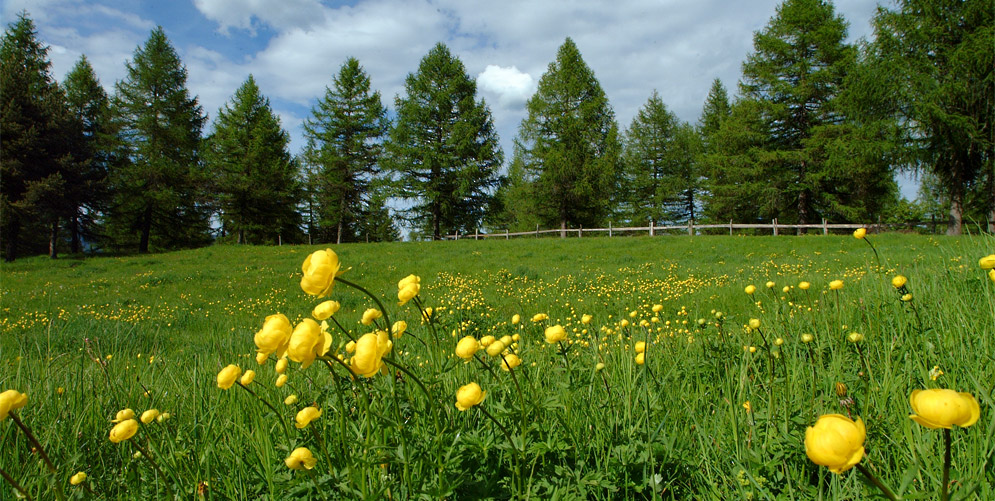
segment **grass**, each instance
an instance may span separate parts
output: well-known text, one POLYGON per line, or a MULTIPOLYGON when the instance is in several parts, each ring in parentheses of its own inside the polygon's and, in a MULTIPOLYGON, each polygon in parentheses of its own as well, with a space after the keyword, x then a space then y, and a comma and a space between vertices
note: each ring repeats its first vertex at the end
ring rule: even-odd
MULTIPOLYGON (((803 443, 806 429, 822 414, 861 416, 868 429, 862 465, 903 497, 935 498, 941 490, 943 434, 913 423, 907 396, 916 388, 952 388, 973 394, 981 406, 981 419, 971 427, 952 430, 951 498, 995 499, 995 380, 995 286, 978 267, 978 259, 995 251, 995 239, 988 236, 955 238, 871 234, 882 263, 865 243, 848 236, 544 239, 335 245, 349 281, 364 285, 383 301, 391 320, 406 320, 410 330, 395 341, 385 371, 372 378, 351 378, 336 361, 289 365, 289 383, 277 389, 273 361, 257 366, 253 336, 267 315, 284 312, 295 326, 320 302, 299 289, 303 258, 320 247, 216 247, 158 255, 51 260, 35 257, 0 266, 0 388, 28 393, 28 404, 15 413, 31 429, 58 470, 51 474, 11 419, 0 420, 0 466, 35 499, 100 498, 269 499, 443 498, 626 499, 849 499, 874 497, 878 491, 853 469, 837 476, 807 460, 803 443), (523 362, 510 373, 482 351, 468 364, 453 355, 458 339, 520 335, 512 350, 523 362), (115 445, 107 440, 115 413, 124 408, 169 412, 171 418, 141 426, 135 438, 115 445), (412 272, 422 278, 419 302, 435 309, 429 324, 412 302, 398 307, 396 282, 412 272), (259 373, 249 388, 218 389, 215 375, 230 362, 259 373), (457 388, 475 381, 488 393, 480 404, 461 413, 454 405, 457 388), (283 461, 296 447, 307 447, 318 460, 314 470, 290 470, 283 461), (294 414, 310 404, 323 410, 322 416, 301 430, 294 426, 294 414), (906 276, 913 301, 903 302, 890 280, 896 273, 906 276), (547 345, 543 329, 562 324, 568 341, 547 345), (637 341, 646 341, 645 364, 635 363, 637 341), (67 482, 77 470, 90 476, 80 487, 67 482), (853 331, 865 336, 858 344, 845 340, 853 331), (845 282, 838 292, 827 287, 834 278, 845 282), (746 329, 751 317, 760 320, 760 329, 746 329), (548 314, 548 321, 531 322, 536 313, 548 314)), ((330 297, 343 305, 334 316, 349 332, 332 327, 331 355, 349 356, 345 343, 372 330, 358 320, 374 302, 364 294, 339 282, 330 297)), ((4 483, 0 498, 14 494, 4 483)))

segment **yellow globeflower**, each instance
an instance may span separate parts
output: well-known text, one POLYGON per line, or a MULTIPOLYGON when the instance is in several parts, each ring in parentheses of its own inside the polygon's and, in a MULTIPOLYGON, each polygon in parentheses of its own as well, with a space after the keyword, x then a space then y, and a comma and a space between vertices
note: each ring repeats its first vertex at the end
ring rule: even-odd
POLYGON ((752 329, 759 329, 759 328, 761 324, 760 320, 755 318, 751 318, 748 323, 749 327, 752 329))
POLYGON ((230 388, 240 376, 242 372, 238 365, 230 364, 220 371, 217 376, 217 383, 219 388, 226 390, 230 388))
POLYGON ((114 419, 111 421, 114 423, 119 423, 126 420, 134 418, 136 414, 131 408, 127 408, 117 412, 114 419))
POLYGON ((983 257, 979 259, 979 265, 981 269, 986 270, 990 270, 995 269, 995 254, 990 254, 990 255, 983 257))
POLYGON ((751 284, 751 285, 746 286, 744 290, 746 294, 750 295, 754 294, 756 290, 755 286, 751 284))
POLYGON ((241 377, 240 382, 243 386, 249 385, 254 379, 256 374, 255 371, 250 369, 245 371, 241 377))
POLYGON ((283 357, 278 360, 275 365, 274 371, 278 374, 283 374, 286 370, 289 362, 287 358, 283 357))
POLYGON ((275 386, 279 388, 280 387, 284 386, 286 384, 288 380, 288 376, 285 374, 280 374, 277 378, 275 382, 275 386))
POLYGON ((420 285, 421 277, 411 274, 404 278, 399 281, 397 285, 399 290, 403 289, 411 285, 411 284, 415 284, 420 285))
POLYGON ((19 409, 25 406, 27 402, 27 395, 14 390, 7 390, 0 394, 0 420, 6 419, 10 411, 19 409))
POLYGON ((863 457, 865 451, 863 446, 866 436, 865 426, 860 418, 854 421, 847 417, 839 414, 822 415, 813 426, 807 428, 805 438, 805 447, 807 456, 815 463, 827 467, 834 473, 841 474, 859 463, 863 457))
POLYGON ((521 316, 518 314, 514 314, 512 317, 511 322, 513 325, 518 324, 521 320, 521 316))
POLYGON ((336 313, 341 307, 340 303, 337 301, 328 300, 316 305, 312 312, 312 316, 317 320, 326 320, 336 313))
POLYGON ((487 346, 486 350, 487 354, 493 357, 497 357, 504 351, 507 346, 499 340, 495 340, 487 346))
POLYGON ((393 337, 397 338, 401 337, 406 330, 407 329, 407 325, 406 321, 400 320, 394 323, 391 330, 393 337))
POLYGON ((87 480, 87 474, 81 471, 73 475, 70 479, 70 484, 75 486, 80 484, 87 480))
POLYGON ((306 369, 313 363, 317 356, 325 355, 330 347, 332 341, 330 333, 322 331, 318 323, 307 317, 295 327, 287 349, 287 354, 291 361, 302 363, 302 369, 306 369))
POLYGON ((341 266, 337 254, 329 248, 316 251, 307 257, 302 265, 303 276, 301 282, 301 289, 308 294, 320 297, 324 297, 331 293, 334 285, 334 279, 344 273, 345 270, 340 271, 341 266))
POLYGON ((776 284, 772 281, 768 281, 765 285, 768 289, 770 289, 774 288, 776 284))
POLYGON ((398 283, 398 305, 404 305, 418 295, 420 291, 420 278, 414 275, 410 275, 398 283))
POLYGON ((841 280, 834 280, 829 283, 829 286, 830 290, 839 290, 843 288, 843 281, 841 280))
POLYGON ((109 440, 114 443, 119 443, 133 437, 136 433, 138 429, 138 422, 134 419, 127 419, 115 425, 112 429, 109 436, 109 440))
POLYGON ((486 396, 486 391, 483 391, 479 385, 475 382, 462 386, 457 390, 455 407, 461 411, 464 411, 481 403, 486 396))
POLYGON ((496 339, 493 335, 485 335, 487 336, 483 336, 480 340, 480 343, 481 347, 487 347, 494 343, 496 339))
POLYGON ((160 412, 156 409, 149 409, 142 413, 140 419, 143 424, 149 424, 159 416, 160 412))
POLYGON ((544 313, 537 313, 531 318, 532 322, 538 322, 548 320, 548 315, 544 313))
POLYGON ((902 275, 896 275, 891 282, 893 286, 897 289, 903 287, 907 282, 907 278, 902 275))
POLYGON ((298 402, 298 398, 296 394, 292 394, 288 396, 284 399, 284 404, 290 406, 295 404, 298 402))
POLYGON ((988 275, 991 281, 994 282, 995 282, 995 269, 993 269, 989 271, 988 275))
POLYGON ((458 343, 455 352, 457 356, 465 360, 470 360, 480 348, 479 342, 472 336, 464 336, 458 343))
POLYGON ((255 357, 256 360, 259 365, 264 365, 268 359, 269 357, 267 353, 261 352, 257 352, 256 356, 255 357))
POLYGON ((295 426, 299 429, 305 428, 307 426, 313 421, 321 416, 322 412, 321 410, 313 406, 309 406, 299 411, 295 417, 296 422, 295 426))
POLYGON ((593 318, 592 315, 587 314, 583 314, 581 318, 581 323, 586 325, 590 323, 593 318))
POLYGON ((645 354, 646 353, 642 352, 636 355, 635 359, 635 363, 638 365, 643 365, 645 361, 645 354))
POLYGON ((254 341, 257 347, 257 352, 267 354, 275 354, 278 358, 283 356, 286 350, 293 329, 290 322, 286 316, 282 314, 269 315, 265 318, 263 327, 255 334, 254 341))
POLYGON ((634 351, 637 353, 644 353, 646 348, 646 343, 643 341, 637 341, 634 347, 634 351))
POLYGON ((857 228, 853 233, 854 238, 860 239, 864 239, 866 235, 867 231, 866 228, 857 228))
POLYGON ((863 340, 864 339, 864 335, 860 333, 855 332, 851 332, 847 337, 848 341, 852 342, 853 343, 857 343, 863 340))
POLYGON ((806 333, 800 336, 801 341, 804 343, 809 343, 813 341, 814 340, 814 336, 812 334, 806 333))
POLYGON ((560 325, 557 325, 546 328, 544 333, 546 342, 550 344, 554 344, 565 339, 567 335, 565 329, 560 325))
POLYGON ((356 343, 355 353, 351 360, 350 366, 354 373, 369 378, 377 374, 383 366, 383 357, 389 350, 392 345, 386 332, 381 330, 376 333, 369 333, 362 336, 356 343))
POLYGON ((285 460, 286 467, 297 470, 313 469, 317 462, 310 450, 304 447, 298 447, 285 460))
POLYGON ((596 371, 600 371, 600 370, 604 369, 605 365, 604 363, 600 362, 598 362, 595 366, 596 371))
POLYGON ((803 290, 807 290, 809 289, 811 285, 808 281, 803 281, 798 284, 799 289, 803 290))
POLYGON ((367 326, 371 325, 376 320, 382 317, 382 312, 379 310, 374 308, 370 308, 365 310, 362 316, 361 323, 367 326))
POLYGON ((509 371, 517 367, 521 364, 521 360, 519 356, 513 353, 511 353, 503 357, 501 368, 506 371, 509 371))
POLYGON ((909 417, 921 425, 932 429, 945 428, 949 429, 954 425, 961 427, 967 427, 974 424, 980 418, 980 407, 976 399, 969 393, 958 392, 948 389, 929 389, 925 390, 914 390, 911 394, 909 399, 913 412, 909 417))

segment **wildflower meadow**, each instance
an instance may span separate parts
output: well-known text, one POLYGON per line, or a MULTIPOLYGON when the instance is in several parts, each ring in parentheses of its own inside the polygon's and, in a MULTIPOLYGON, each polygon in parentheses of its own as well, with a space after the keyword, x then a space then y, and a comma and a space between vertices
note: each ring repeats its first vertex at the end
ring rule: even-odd
POLYGON ((858 233, 851 235, 786 237, 728 236, 545 239, 262 247, 221 245, 169 254, 51 260, 39 257, 3 264, 0 315, 0 499, 995 499, 995 238, 858 233))

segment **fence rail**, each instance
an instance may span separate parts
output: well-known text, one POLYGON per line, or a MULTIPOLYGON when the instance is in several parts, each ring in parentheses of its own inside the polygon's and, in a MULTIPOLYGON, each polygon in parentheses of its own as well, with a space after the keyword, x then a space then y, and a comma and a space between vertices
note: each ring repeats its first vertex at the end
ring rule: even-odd
POLYGON ((727 230, 731 236, 738 230, 761 230, 766 229, 776 236, 786 231, 814 230, 822 230, 822 234, 828 235, 831 230, 846 230, 850 231, 860 228, 867 228, 873 231, 892 228, 907 229, 930 227, 935 234, 937 226, 946 225, 937 221, 928 221, 896 224, 870 223, 866 224, 852 223, 830 223, 825 219, 819 224, 781 224, 775 219, 768 223, 735 223, 731 221, 727 224, 697 224, 656 226, 651 222, 648 226, 628 227, 613 227, 610 223, 607 228, 572 228, 540 229, 538 224, 535 231, 513 232, 499 232, 483 233, 478 230, 473 233, 459 233, 443 236, 448 240, 502 238, 509 239, 513 237, 541 236, 551 234, 560 234, 561 238, 572 236, 583 237, 584 234, 607 233, 609 237, 629 232, 647 232, 654 237, 657 233, 679 231, 693 236, 700 230, 713 230, 718 229, 727 230))

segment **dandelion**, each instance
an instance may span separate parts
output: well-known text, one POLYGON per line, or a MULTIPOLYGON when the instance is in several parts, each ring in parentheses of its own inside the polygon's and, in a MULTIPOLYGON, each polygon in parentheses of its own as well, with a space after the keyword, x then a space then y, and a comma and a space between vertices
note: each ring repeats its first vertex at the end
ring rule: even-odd
POLYGON ((480 404, 486 396, 486 391, 482 390, 480 386, 475 382, 462 386, 457 390, 455 407, 461 411, 465 411, 472 407, 480 404))
POLYGON ((288 468, 296 470, 311 469, 316 465, 317 461, 312 454, 310 450, 305 447, 298 447, 285 459, 285 463, 288 468))

